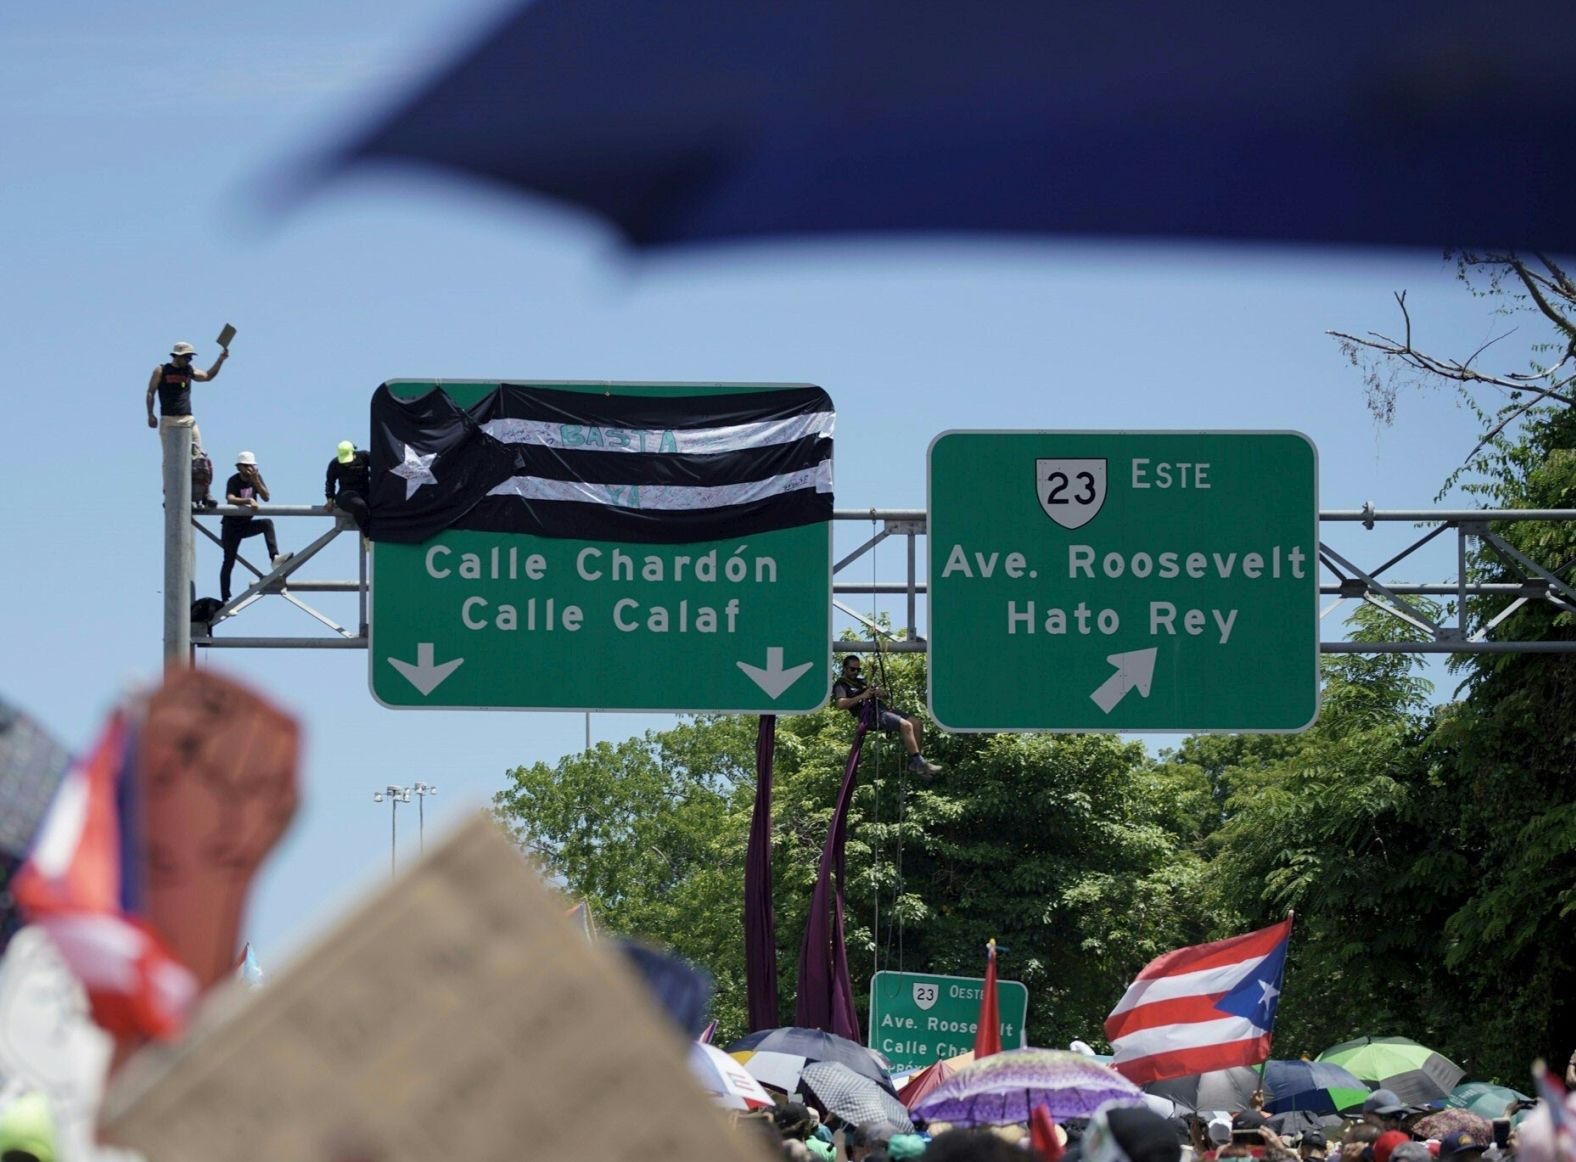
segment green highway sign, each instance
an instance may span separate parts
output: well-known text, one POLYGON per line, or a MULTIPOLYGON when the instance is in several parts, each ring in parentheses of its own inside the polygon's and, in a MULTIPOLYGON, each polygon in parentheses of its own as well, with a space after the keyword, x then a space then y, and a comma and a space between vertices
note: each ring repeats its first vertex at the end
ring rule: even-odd
POLYGON ((958 731, 1289 732, 1310 727, 1318 712, 1318 522, 1316 449, 1305 435, 1290 432, 959 432, 938 435, 929 452, 929 693, 931 714, 945 728, 958 731))
MULTIPOLYGON (((872 977, 867 1044, 887 1057, 894 1073, 911 1070, 974 1049, 984 979, 902 972, 880 971, 872 977)), ((997 980, 997 992, 1002 1048, 1018 1048, 1026 1045, 1027 987, 1019 982, 997 980)))
MULTIPOLYGON (((831 531, 825 521, 726 539, 692 543, 630 543, 448 528, 422 543, 373 542, 370 567, 369 680, 374 698, 391 708, 443 708, 775 713, 811 712, 826 703, 830 680, 827 658, 831 634, 831 531)), ((603 394, 687 394, 675 385, 596 385, 603 394)), ((464 406, 473 385, 439 384, 464 406)), ((653 435, 649 450, 660 453, 664 443, 653 435)), ((399 382, 401 391, 432 388, 399 382)))

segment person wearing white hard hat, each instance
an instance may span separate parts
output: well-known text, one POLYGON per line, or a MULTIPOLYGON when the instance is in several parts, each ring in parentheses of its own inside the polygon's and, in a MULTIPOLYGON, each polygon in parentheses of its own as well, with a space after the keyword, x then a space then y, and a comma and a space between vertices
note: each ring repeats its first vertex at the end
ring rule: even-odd
MULTIPOLYGON (((271 564, 277 568, 293 554, 280 554, 276 540, 273 520, 249 515, 225 515, 221 521, 221 543, 224 555, 220 573, 221 600, 228 603, 231 593, 231 576, 242 540, 257 535, 263 535, 271 564)), ((255 456, 251 451, 243 451, 236 457, 236 473, 226 483, 226 504, 255 511, 260 501, 270 500, 269 491, 261 476, 255 456)))
MULTIPOLYGON (((180 426, 191 428, 193 456, 198 457, 204 449, 191 407, 191 382, 207 382, 216 377, 228 356, 228 348, 223 348, 213 365, 205 371, 192 365, 196 350, 190 343, 182 341, 174 344, 171 351, 171 361, 157 366, 151 375, 146 395, 147 427, 158 429, 180 426), (155 417, 154 403, 157 395, 160 419, 155 417)), ((212 498, 206 495, 193 500, 211 504, 212 498)))

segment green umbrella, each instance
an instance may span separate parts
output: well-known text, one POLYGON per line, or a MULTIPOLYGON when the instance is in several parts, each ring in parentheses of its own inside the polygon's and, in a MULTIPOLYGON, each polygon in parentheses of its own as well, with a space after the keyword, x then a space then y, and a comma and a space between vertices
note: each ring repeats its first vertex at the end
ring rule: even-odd
POLYGON ((1420 1104, 1446 1098, 1464 1075, 1464 1070, 1434 1050, 1404 1037, 1365 1037, 1334 1046, 1324 1051, 1316 1060, 1338 1064, 1372 1087, 1392 1090, 1402 1104, 1420 1104))
POLYGON ((1506 1112, 1511 1103, 1531 1100, 1528 1096, 1510 1088, 1485 1082, 1468 1082, 1456 1086, 1448 1096, 1447 1106, 1468 1110, 1490 1120, 1507 1116, 1506 1112))

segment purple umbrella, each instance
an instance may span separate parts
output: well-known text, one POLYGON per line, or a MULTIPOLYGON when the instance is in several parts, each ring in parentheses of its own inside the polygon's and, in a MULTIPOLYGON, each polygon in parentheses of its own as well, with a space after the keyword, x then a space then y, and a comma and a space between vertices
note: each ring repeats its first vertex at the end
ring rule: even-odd
POLYGON ((1002 1052, 965 1066, 914 1107, 912 1112, 928 1121, 941 1121, 960 1126, 1021 1123, 1028 1122, 1032 1109, 1044 1107, 1053 1119, 1089 1116, 1100 1107, 1113 1101, 1141 1103, 1142 1091, 1113 1069, 1078 1053, 1058 1050, 1022 1049, 1002 1052))

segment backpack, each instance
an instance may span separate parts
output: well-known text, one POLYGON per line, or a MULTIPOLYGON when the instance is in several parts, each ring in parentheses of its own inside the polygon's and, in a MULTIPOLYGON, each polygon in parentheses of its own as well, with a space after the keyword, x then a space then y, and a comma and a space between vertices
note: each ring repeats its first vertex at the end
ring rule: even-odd
POLYGON ((214 616, 222 607, 224 603, 217 598, 209 597, 203 597, 192 602, 190 612, 190 619, 194 626, 201 625, 210 635, 214 616))

